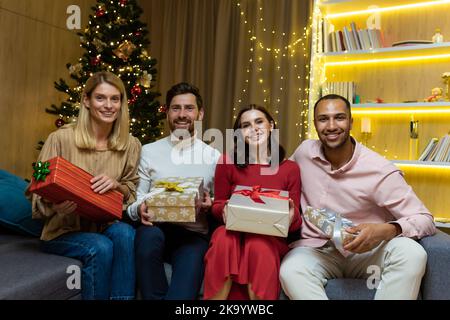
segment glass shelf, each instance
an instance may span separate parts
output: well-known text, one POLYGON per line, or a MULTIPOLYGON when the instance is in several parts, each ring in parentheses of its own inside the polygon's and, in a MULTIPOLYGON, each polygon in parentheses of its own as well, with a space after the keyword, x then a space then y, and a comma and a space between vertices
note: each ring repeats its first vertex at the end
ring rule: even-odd
POLYGON ((424 161, 418 161, 400 160, 391 161, 394 163, 394 164, 401 168, 409 167, 414 168, 421 168, 428 169, 426 168, 435 169, 437 168, 442 169, 450 169, 450 162, 444 162, 424 161))
POLYGON ((410 10, 413 8, 419 9, 420 7, 424 7, 444 5, 450 3, 450 0, 396 0, 394 5, 391 0, 321 0, 319 6, 322 12, 326 15, 333 13, 328 17, 329 19, 344 18, 352 15, 371 14, 371 12, 364 12, 370 6, 375 5, 379 7, 379 12, 391 12, 393 11, 398 12, 402 10, 410 10))
POLYGON ((423 60, 446 59, 450 59, 450 42, 443 42, 445 43, 422 44, 406 46, 389 47, 367 50, 360 50, 322 53, 317 55, 323 62, 326 67, 358 64, 377 63, 386 63, 408 61, 423 60))

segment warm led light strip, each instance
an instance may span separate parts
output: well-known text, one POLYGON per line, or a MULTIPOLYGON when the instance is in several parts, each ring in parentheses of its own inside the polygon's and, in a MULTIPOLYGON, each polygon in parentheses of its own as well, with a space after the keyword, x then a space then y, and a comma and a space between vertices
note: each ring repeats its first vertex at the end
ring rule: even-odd
POLYGON ((401 168, 404 167, 419 169, 450 169, 450 162, 448 166, 447 165, 443 165, 435 164, 437 165, 423 164, 424 165, 418 164, 414 164, 396 163, 394 162, 395 165, 401 168))
POLYGON ((380 12, 384 12, 398 10, 406 9, 423 7, 427 6, 444 4, 449 3, 450 3, 450 0, 440 0, 438 1, 431 1, 418 3, 401 5, 389 7, 370 9, 355 11, 347 12, 332 14, 327 15, 326 18, 331 19, 331 18, 335 18, 351 16, 355 15, 368 14, 380 12))
POLYGON ((367 110, 355 109, 358 108, 353 105, 352 110, 352 114, 355 115, 372 115, 395 114, 437 114, 435 113, 442 114, 450 114, 450 108, 446 109, 391 109, 385 110, 379 109, 373 110, 367 110))
POLYGON ((441 59, 450 58, 450 54, 441 54, 439 55, 416 56, 411 57, 391 58, 380 59, 358 60, 349 61, 331 62, 325 62, 324 66, 326 67, 331 66, 335 66, 350 65, 359 64, 382 63, 400 62, 409 61, 423 60, 428 59, 441 59))

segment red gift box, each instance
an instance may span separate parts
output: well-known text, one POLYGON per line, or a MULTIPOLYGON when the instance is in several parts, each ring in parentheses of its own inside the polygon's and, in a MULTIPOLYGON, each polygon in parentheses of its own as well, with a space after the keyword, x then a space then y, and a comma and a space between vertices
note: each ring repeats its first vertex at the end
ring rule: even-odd
POLYGON ((89 220, 96 222, 106 222, 122 218, 123 194, 115 190, 111 190, 103 194, 96 193, 92 190, 90 181, 93 177, 92 175, 61 157, 56 157, 48 160, 50 173, 46 176, 45 181, 38 181, 33 177, 29 191, 37 194, 41 196, 45 199, 53 203, 59 203, 67 200, 75 202, 77 206, 75 213, 89 220))

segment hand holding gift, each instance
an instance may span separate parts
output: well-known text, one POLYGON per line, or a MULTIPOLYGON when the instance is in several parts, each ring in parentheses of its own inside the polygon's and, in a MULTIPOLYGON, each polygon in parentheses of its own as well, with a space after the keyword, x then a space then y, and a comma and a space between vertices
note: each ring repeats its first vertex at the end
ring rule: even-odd
POLYGON ((344 249, 351 252, 356 253, 363 253, 371 250, 378 246, 382 241, 388 241, 396 236, 401 233, 401 228, 398 224, 394 223, 393 224, 383 223, 373 224, 375 223, 366 223, 353 227, 347 228, 347 232, 357 235, 354 239, 346 244, 344 242, 344 249))
POLYGON ((146 218, 146 222, 195 222, 198 214, 205 208, 210 206, 210 199, 203 199, 205 193, 203 187, 203 177, 169 177, 162 180, 155 181, 150 193, 145 196, 146 213, 143 215, 141 210, 141 221, 146 218))
POLYGON ((33 165, 34 172, 33 176, 33 180, 29 188, 29 192, 36 193, 49 202, 53 203, 52 208, 58 213, 64 215, 75 213, 89 220, 97 222, 107 222, 122 218, 123 200, 123 195, 114 189, 116 181, 104 175, 100 175, 95 177, 61 157, 55 157, 43 163, 39 162, 33 165))
POLYGON ((347 231, 348 228, 355 227, 352 221, 342 217, 341 215, 325 208, 320 209, 316 209, 308 206, 303 214, 305 220, 311 223, 318 228, 328 236, 342 255, 346 256, 350 253, 343 247, 352 241, 358 234, 356 230, 352 233, 347 231))
POLYGON ((209 193, 210 192, 204 191, 204 195, 203 200, 200 205, 200 213, 204 213, 208 212, 212 205, 212 200, 209 193))
POLYGON ((114 190, 118 188, 120 185, 116 180, 109 177, 104 174, 101 174, 91 179, 90 182, 92 183, 91 188, 94 192, 101 194, 103 194, 110 190, 114 190))
POLYGON ((139 207, 139 215, 141 219, 141 223, 148 226, 153 226, 152 220, 153 221, 154 219, 154 215, 147 212, 148 209, 145 200, 139 207))
POLYGON ((284 237, 288 236, 290 222, 292 221, 293 213, 289 203, 289 195, 287 191, 265 189, 258 186, 251 187, 238 185, 224 209, 224 221, 226 224, 226 229, 230 230, 253 233, 284 237))

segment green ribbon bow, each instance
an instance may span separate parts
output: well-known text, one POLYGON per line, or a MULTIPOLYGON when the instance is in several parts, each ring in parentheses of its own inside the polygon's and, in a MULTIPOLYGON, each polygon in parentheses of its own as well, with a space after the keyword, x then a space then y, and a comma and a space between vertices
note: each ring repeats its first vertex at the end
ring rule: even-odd
POLYGON ((181 183, 176 182, 162 181, 158 181, 155 185, 155 187, 165 188, 166 191, 173 191, 182 193, 184 192, 184 188, 178 185, 181 183))
POLYGON ((37 162, 32 164, 34 172, 33 175, 36 181, 45 181, 45 180, 47 176, 50 172, 49 168, 50 164, 48 161, 43 163, 40 161, 37 162))

